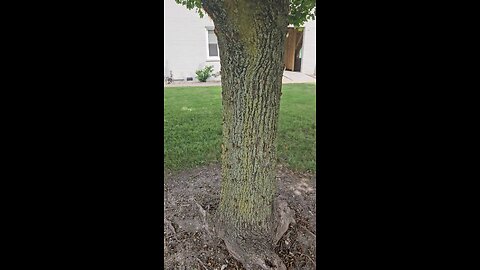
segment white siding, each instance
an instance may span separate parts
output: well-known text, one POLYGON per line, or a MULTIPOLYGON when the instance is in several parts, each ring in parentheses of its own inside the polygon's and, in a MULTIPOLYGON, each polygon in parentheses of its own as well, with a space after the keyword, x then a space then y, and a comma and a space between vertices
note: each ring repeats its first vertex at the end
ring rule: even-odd
MULTIPOLYGON (((210 28, 214 27, 213 21, 206 15, 201 19, 195 10, 188 10, 185 6, 177 4, 174 0, 165 0, 164 3, 164 68, 164 75, 169 75, 171 70, 175 79, 186 79, 186 77, 191 77, 195 78, 195 71, 207 65, 214 65, 214 74, 220 70, 220 64, 219 60, 211 61, 207 59, 208 54, 207 47, 207 27, 210 28)), ((305 24, 302 57, 301 72, 307 74, 314 74, 316 66, 316 21, 310 21, 305 24)))
POLYGON ((206 64, 214 66, 214 72, 220 71, 220 65, 219 61, 207 62, 207 34, 206 26, 214 27, 213 21, 206 15, 201 19, 199 15, 195 10, 189 10, 184 6, 176 3, 175 0, 164 0, 164 15, 165 21, 164 28, 164 74, 168 76, 171 70, 175 79, 184 79, 187 77, 191 77, 195 78, 195 71, 205 66, 206 64))
POLYGON ((316 20, 305 22, 303 46, 302 52, 303 51, 301 67, 301 72, 305 74, 312 75, 315 73, 316 63, 316 20))

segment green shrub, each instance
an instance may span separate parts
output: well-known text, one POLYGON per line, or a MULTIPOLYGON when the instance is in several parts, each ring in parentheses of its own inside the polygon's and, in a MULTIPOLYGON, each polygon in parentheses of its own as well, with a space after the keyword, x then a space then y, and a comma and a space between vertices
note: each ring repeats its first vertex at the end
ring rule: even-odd
POLYGON ((213 66, 205 66, 203 69, 199 70, 196 71, 197 79, 201 82, 206 82, 207 79, 212 76, 213 70, 213 66))

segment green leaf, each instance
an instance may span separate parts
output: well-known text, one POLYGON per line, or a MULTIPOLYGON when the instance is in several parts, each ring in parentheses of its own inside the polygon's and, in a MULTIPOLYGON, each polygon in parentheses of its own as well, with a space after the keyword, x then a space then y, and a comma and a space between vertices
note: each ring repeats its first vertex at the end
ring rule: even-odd
MULTIPOLYGON (((290 0, 290 13, 288 18, 290 24, 292 24, 296 27, 300 27, 309 20, 314 20, 316 16, 316 0, 290 0)), ((186 6, 186 8, 190 10, 195 8, 200 17, 203 18, 204 14, 202 7, 202 0, 174 0, 179 4, 186 6)))

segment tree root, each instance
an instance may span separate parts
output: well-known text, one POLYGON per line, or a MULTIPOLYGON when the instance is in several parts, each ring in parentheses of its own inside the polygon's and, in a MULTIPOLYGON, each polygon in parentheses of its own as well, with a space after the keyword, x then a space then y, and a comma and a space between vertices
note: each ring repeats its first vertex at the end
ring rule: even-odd
POLYGON ((219 225, 217 230, 218 236, 224 241, 228 251, 235 259, 242 263, 245 268, 249 270, 254 270, 258 269, 265 270, 286 270, 286 266, 278 255, 273 251, 275 246, 288 229, 291 223, 295 223, 294 216, 294 211, 289 208, 286 201, 280 198, 276 198, 274 205, 274 222, 277 223, 276 226, 272 226, 273 230, 270 234, 247 230, 239 230, 225 224, 219 225))
POLYGON ((231 237, 225 237, 224 241, 229 252, 235 259, 242 263, 242 264, 246 269, 251 270, 261 269, 264 270, 286 270, 286 267, 278 255, 274 252, 272 247, 267 247, 255 241, 244 242, 235 238, 231 237))
POLYGON ((275 214, 275 219, 278 223, 275 233, 274 240, 274 244, 275 246, 278 242, 286 232, 288 229, 290 224, 294 224, 296 223, 294 217, 294 211, 288 207, 288 206, 287 202, 283 199, 279 197, 277 197, 274 204, 275 214))
POLYGON ((203 220, 203 226, 206 231, 207 231, 208 235, 212 236, 213 234, 210 229, 209 227, 207 215, 207 211, 194 199, 193 200, 199 209, 200 212, 203 220))
POLYGON ((167 220, 169 219, 164 218, 164 224, 167 224, 168 227, 173 233, 174 238, 178 241, 178 240, 175 229, 174 228, 171 222, 172 221, 167 220))

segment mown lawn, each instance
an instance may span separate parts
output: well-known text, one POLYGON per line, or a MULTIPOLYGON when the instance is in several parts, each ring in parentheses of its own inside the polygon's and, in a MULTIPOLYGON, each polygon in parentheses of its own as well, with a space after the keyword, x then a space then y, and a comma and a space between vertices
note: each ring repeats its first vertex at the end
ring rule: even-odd
MULTIPOLYGON (((207 164, 220 162, 221 154, 222 124, 221 89, 218 85, 213 87, 174 87, 164 88, 164 169, 173 171, 177 171, 207 164)), ((282 89, 283 94, 281 100, 278 141, 278 154, 279 162, 294 170, 304 172, 314 172, 316 164, 316 123, 315 84, 285 84, 282 89)))

